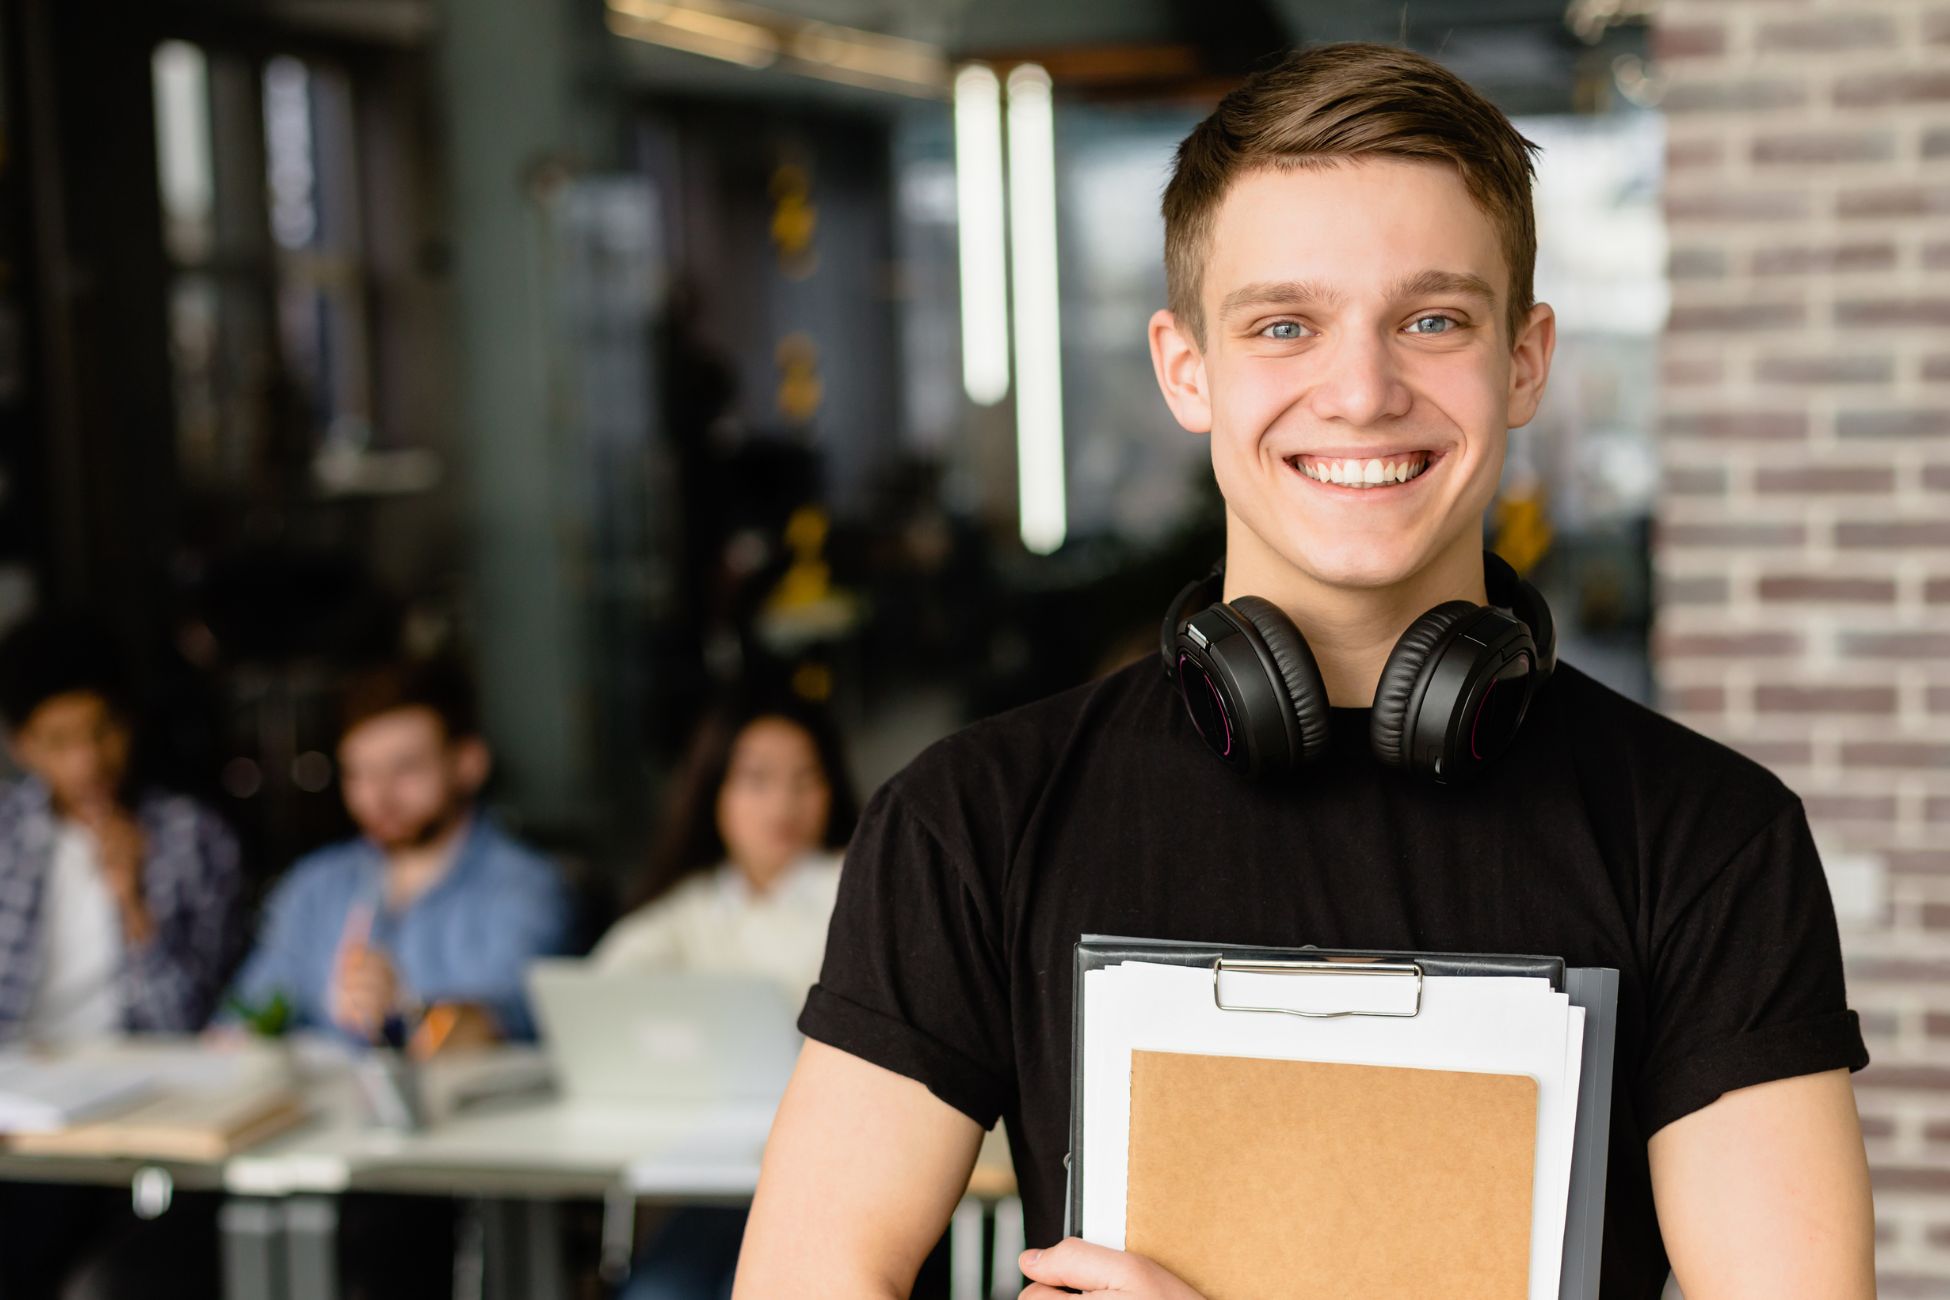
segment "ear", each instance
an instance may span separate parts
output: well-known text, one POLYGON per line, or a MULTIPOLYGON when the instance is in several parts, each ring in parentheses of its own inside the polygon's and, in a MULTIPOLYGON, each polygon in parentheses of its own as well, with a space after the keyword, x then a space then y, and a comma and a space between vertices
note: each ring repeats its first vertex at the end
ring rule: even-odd
POLYGON ((1212 406, 1205 361, 1196 339, 1183 329, 1172 311, 1161 309, 1154 313, 1149 322, 1149 342, 1156 378, 1166 403, 1181 426, 1193 433, 1209 433, 1212 426, 1212 406))
POLYGON ((1512 350, 1509 386, 1507 397, 1507 428, 1519 428, 1528 424, 1535 416, 1545 390, 1555 343, 1555 311, 1547 304, 1539 303, 1534 305, 1512 350))
POLYGON ((457 783, 471 795, 484 786, 492 769, 491 751, 483 738, 469 735, 455 742, 451 759, 457 783))

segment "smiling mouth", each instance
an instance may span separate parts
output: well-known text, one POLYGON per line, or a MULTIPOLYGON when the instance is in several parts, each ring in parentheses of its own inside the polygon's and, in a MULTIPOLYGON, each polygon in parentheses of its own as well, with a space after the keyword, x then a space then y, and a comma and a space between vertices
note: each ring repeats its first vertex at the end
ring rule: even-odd
POLYGON ((1381 458, 1333 458, 1298 455, 1285 457, 1286 465, 1322 485, 1368 491, 1407 486, 1427 472, 1442 457, 1434 451, 1419 450, 1381 458))

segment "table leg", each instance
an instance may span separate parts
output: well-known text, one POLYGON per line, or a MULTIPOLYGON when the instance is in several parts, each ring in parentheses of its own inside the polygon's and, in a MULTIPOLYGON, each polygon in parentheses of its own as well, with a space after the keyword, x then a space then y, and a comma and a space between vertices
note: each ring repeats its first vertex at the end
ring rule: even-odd
POLYGON ((982 1300, 983 1291, 984 1247, 984 1207, 978 1199, 964 1198, 954 1213, 949 1226, 949 1246, 950 1300, 982 1300))
POLYGON ((991 1300, 1014 1300, 1025 1284, 1018 1267, 1018 1259, 1025 1246, 1025 1235, 1020 1198, 1006 1196, 993 1206, 994 1228, 990 1288, 991 1300))
POLYGON ((290 1198, 285 1205, 285 1258, 288 1282, 284 1294, 291 1300, 338 1300, 340 1293, 337 1252, 339 1220, 338 1203, 330 1197, 305 1196, 290 1198))
POLYGON ((227 1300, 288 1300, 283 1208, 278 1202, 260 1198, 231 1197, 218 1209, 224 1293, 227 1300))
POLYGON ((481 1294, 484 1300, 568 1300, 567 1269, 562 1255, 559 1208, 553 1201, 481 1199, 472 1203, 468 1212, 480 1216, 481 1294))

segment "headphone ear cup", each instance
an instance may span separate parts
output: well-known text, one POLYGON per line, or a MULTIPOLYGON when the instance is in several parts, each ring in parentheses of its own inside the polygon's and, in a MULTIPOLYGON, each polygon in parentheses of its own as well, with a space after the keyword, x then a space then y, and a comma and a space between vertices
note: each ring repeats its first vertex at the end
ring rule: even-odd
POLYGON ((1284 688, 1284 697, 1296 721, 1300 742, 1299 763, 1313 762, 1326 751, 1330 736, 1327 695, 1316 660, 1301 633, 1277 606, 1260 597, 1242 596, 1228 603, 1230 608, 1254 628, 1272 656, 1284 688))
POLYGON ((1438 605, 1418 618, 1400 637, 1391 652, 1378 681, 1370 719, 1370 744, 1375 757, 1387 766, 1401 770, 1410 769, 1410 741, 1407 731, 1409 707, 1418 694, 1418 686, 1430 664, 1431 654, 1444 635, 1459 622, 1478 612, 1480 607, 1469 601, 1455 600, 1438 605))

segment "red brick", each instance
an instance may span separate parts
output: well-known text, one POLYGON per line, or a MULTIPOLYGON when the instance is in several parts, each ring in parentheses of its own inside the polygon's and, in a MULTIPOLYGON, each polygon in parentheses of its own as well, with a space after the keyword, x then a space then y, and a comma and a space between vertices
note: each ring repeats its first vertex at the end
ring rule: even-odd
POLYGON ((1749 154, 1756 164, 1791 164, 1799 166, 1820 163, 1886 162, 1896 157, 1896 138, 1890 131, 1823 132, 1796 131, 1765 134, 1755 137, 1749 154))
POLYGON ((1663 431, 1667 436, 1704 438, 1734 441, 1760 440, 1771 441, 1806 439, 1808 431, 1808 417, 1804 411, 1741 411, 1704 414, 1668 414, 1662 422, 1663 431))
MULTIPOLYGON (((1908 1065, 1887 1065, 1873 1063, 1854 1075, 1855 1087, 1874 1090, 1887 1089, 1950 1091, 1950 1066, 1908 1065)), ((1944 1169, 1943 1173, 1950 1177, 1950 1169, 1944 1169)))
MULTIPOLYGON (((1926 903, 1920 907, 1920 918, 1923 928, 1931 930, 1950 930, 1950 903, 1926 903)), ((1927 1018, 1926 1028, 1930 1036, 1950 1037, 1950 1015, 1934 1014, 1927 1018)))
POLYGON ((1722 54, 1726 48, 1726 30, 1722 24, 1694 23, 1659 23, 1652 32, 1654 57, 1663 62, 1722 54))
POLYGON ((1723 575, 1702 575, 1687 577, 1665 577, 1658 583, 1659 601, 1662 605, 1717 605, 1727 603, 1730 593, 1728 581, 1723 575))
POLYGON ((1922 156, 1926 159, 1933 159, 1950 155, 1950 128, 1934 128, 1925 132, 1922 141, 1922 156))
POLYGON ((1898 695, 1894 687, 1833 684, 1762 684, 1755 689, 1755 708, 1758 713, 1829 714, 1894 714, 1898 695))
POLYGON ((1922 377, 1926 380, 1950 381, 1950 354, 1925 357, 1922 364, 1922 377))
POLYGON ((1921 470, 1921 483, 1926 490, 1950 490, 1950 464, 1926 464, 1921 470))
POLYGON ((1915 184, 1906 184, 1847 190, 1837 196, 1836 215, 1849 218, 1928 217, 1950 212, 1950 187, 1915 184))
POLYGON ((1808 794, 1803 797, 1803 803, 1810 819, 1816 823, 1844 821, 1893 823, 1898 816, 1897 799, 1891 795, 1862 795, 1808 794))
POLYGON ((1844 766, 1866 768, 1943 769, 1950 770, 1950 743, 1935 743, 1923 741, 1874 740, 1868 741, 1844 742, 1841 747, 1841 759, 1844 766))
POLYGON ((1718 164, 1725 156, 1724 141, 1717 139, 1694 139, 1669 139, 1666 152, 1666 167, 1669 173, 1718 164))
POLYGON ((1662 547, 1799 547, 1805 541, 1805 526, 1799 522, 1763 522, 1685 523, 1660 520, 1656 525, 1656 543, 1662 547))
POLYGON ((1894 1136, 1895 1126, 1892 1118, 1884 1116, 1862 1116, 1860 1120, 1864 1137, 1873 1140, 1881 1140, 1894 1136))
POLYGON ((1834 317, 1837 324, 1874 326, 1950 325, 1950 297, 1919 297, 1902 299, 1843 299, 1834 304, 1834 317))
POLYGON ((1822 356, 1767 355, 1760 358, 1755 365, 1756 378, 1763 381, 1792 384, 1887 384, 1894 379, 1894 362, 1888 355, 1822 356))
POLYGON ((1660 658, 1694 658, 1767 657, 1799 654, 1803 644, 1800 634, 1794 631, 1776 629, 1727 632, 1660 632, 1656 637, 1657 653, 1660 658))
POLYGON ((1893 604, 1896 598, 1896 582, 1888 578, 1794 574, 1765 574, 1757 583, 1758 597, 1764 602, 1800 602, 1874 604, 1893 604))
POLYGON ((1950 713, 1950 687, 1929 686, 1925 691, 1925 708, 1933 713, 1950 713))
POLYGON ((1760 493, 1832 494, 1894 491, 1895 473, 1891 467, 1862 466, 1763 466, 1756 473, 1756 488, 1760 493))
POLYGON ((1727 488, 1730 476, 1724 465, 1667 465, 1662 472, 1662 489, 1668 495, 1702 496, 1723 495, 1727 488))
MULTIPOLYGON (((1901 876, 1937 876, 1950 875, 1950 850, 1902 848, 1883 850, 1882 857, 1891 874, 1901 876)), ((1922 978, 1936 978, 1926 974, 1922 978)))
POLYGON ((1670 279, 1723 279, 1728 272, 1729 258, 1723 249, 1690 247, 1673 249, 1668 255, 1667 272, 1670 279))
POLYGON ((1950 9, 1938 9, 1923 16, 1923 33, 1925 41, 1932 44, 1950 44, 1950 9))
POLYGON ((1664 707, 1673 711, 1695 713, 1722 713, 1726 705, 1726 691, 1722 686, 1696 685, 1668 688, 1662 695, 1664 707))
POLYGON ((1950 548, 1950 519, 1937 518, 1918 520, 1871 521, 1850 521, 1838 523, 1835 528, 1836 545, 1846 548, 1950 548))
POLYGON ((1897 28, 1887 16, 1836 14, 1822 17, 1767 23, 1760 27, 1757 42, 1759 49, 1830 52, 1838 50, 1893 47, 1897 40, 1897 28))
POLYGON ((1925 69, 1917 70, 1891 68, 1872 72, 1850 74, 1837 80, 1832 101, 1840 107, 1882 107, 1891 105, 1936 103, 1950 101, 1950 70, 1925 69))
MULTIPOLYGON (((1872 1188, 1878 1193, 1893 1192, 1918 1192, 1950 1194, 1950 1168, 1928 1167, 1909 1167, 1880 1165, 1871 1169, 1872 1188)), ((1883 1297, 1890 1294, 1887 1286, 1879 1282, 1878 1291, 1883 1297)), ((1862 1086, 1862 1079, 1859 1074, 1856 1078, 1856 1087, 1862 1086)), ((1940 1291, 1919 1293, 1941 1295, 1940 1291)))
POLYGON ((1931 823, 1950 823, 1950 796, 1932 796, 1925 799, 1923 811, 1924 821, 1931 823))
POLYGON ((1813 763, 1813 745, 1807 741, 1781 740, 1765 740, 1749 738, 1736 741, 1734 747, 1749 758, 1769 768, 1807 767, 1813 763))
POLYGON ((1941 1272, 1933 1272, 1929 1275, 1888 1271, 1879 1267, 1876 1273, 1876 1294, 1879 1300, 1943 1300, 1945 1280, 1941 1272))
POLYGON ((1717 384, 1724 378, 1725 364, 1719 356, 1665 356, 1661 362, 1661 379, 1666 387, 1685 387, 1717 384))
POLYGON ((1934 437, 1950 433, 1950 407, 1904 408, 1885 410, 1846 410, 1839 412, 1836 418, 1836 432, 1839 437, 1934 437))
POLYGON ((1924 268, 1933 270, 1950 269, 1950 241, 1924 244, 1921 253, 1921 261, 1924 268))
POLYGON ((1950 632, 1901 631, 1897 632, 1857 632, 1844 634, 1841 641, 1844 654, 1856 657, 1882 659, 1924 659, 1950 661, 1950 632))
POLYGON ((1673 307, 1669 313, 1666 329, 1670 333, 1703 331, 1726 333, 1756 331, 1802 325, 1806 318, 1806 307, 1800 302, 1770 301, 1732 304, 1694 304, 1673 307))
POLYGON ((1798 107, 1808 102, 1807 83, 1791 80, 1701 78, 1671 85, 1660 100, 1660 109, 1668 115, 1679 116, 1703 113, 1798 107))
POLYGON ((1742 188, 1719 188, 1667 195, 1664 205, 1668 221, 1697 223, 1795 220, 1805 218, 1811 211, 1809 196, 1805 191, 1773 191, 1742 188))
POLYGON ((1754 256, 1753 271, 1760 275, 1891 269, 1895 265, 1897 255, 1894 243, 1887 241, 1858 241, 1829 245, 1795 245, 1761 249, 1754 256))
MULTIPOLYGON (((1924 984, 1941 985, 1950 991, 1950 961, 1920 957, 1892 956, 1862 956, 1851 953, 1846 955, 1846 969, 1849 980, 1897 984, 1924 984)), ((1879 1080, 1889 1086, 1902 1086, 1879 1080)), ((1949 862, 1950 855, 1943 855, 1949 862)))
POLYGON ((1950 577, 1928 578, 1924 584, 1923 599, 1927 604, 1950 604, 1950 577))

